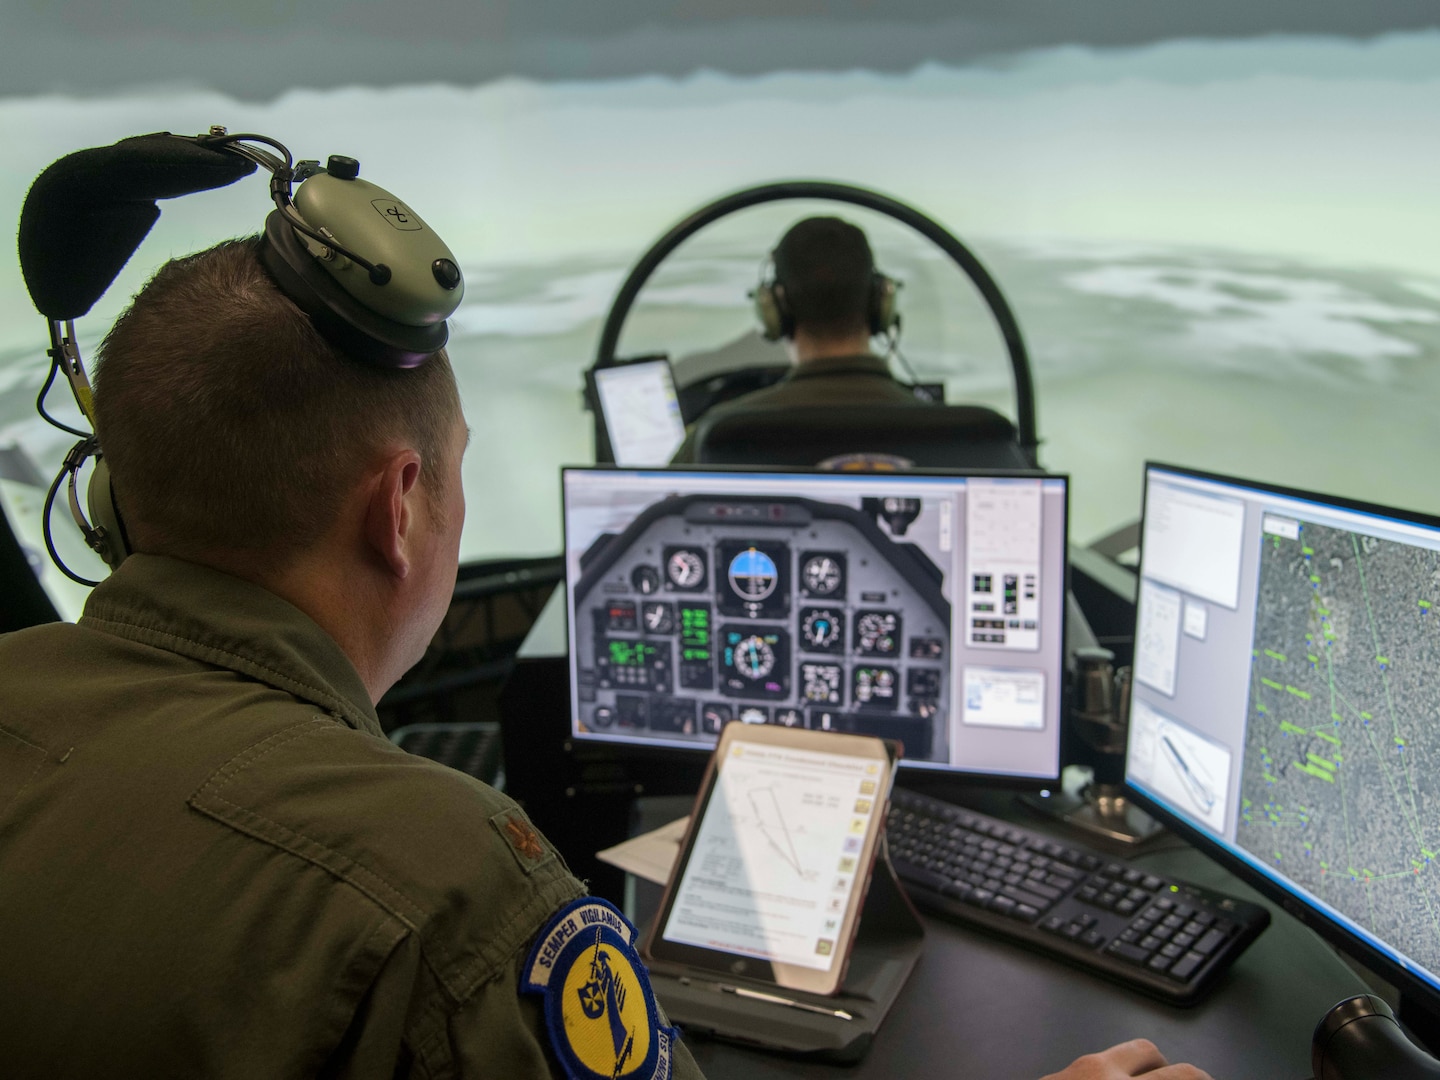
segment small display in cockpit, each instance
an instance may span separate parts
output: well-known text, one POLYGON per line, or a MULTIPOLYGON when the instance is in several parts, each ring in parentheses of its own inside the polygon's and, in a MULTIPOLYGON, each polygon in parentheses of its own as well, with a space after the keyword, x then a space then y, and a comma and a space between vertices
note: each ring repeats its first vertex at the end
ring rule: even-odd
POLYGON ((855 705, 862 709, 891 711, 895 709, 897 694, 897 673, 895 668, 884 666, 857 666, 853 673, 853 693, 855 705))
POLYGON ((754 618, 785 618, 790 611, 790 550, 787 544, 773 541, 751 542, 744 540, 724 540, 716 546, 717 567, 724 567, 726 587, 718 589, 717 603, 722 614, 754 618))
POLYGON ((623 633, 636 631, 638 627, 636 604, 632 601, 620 600, 611 600, 596 615, 597 628, 603 633, 619 632, 623 633))
POLYGON ((801 615, 801 633, 802 651, 834 653, 843 651, 845 618, 842 608, 817 607, 803 609, 801 615))
POLYGON ((788 638, 784 630, 728 625, 721 627, 722 650, 720 660, 720 679, 722 690, 737 697, 782 699, 789 696, 790 687, 789 650, 788 638))
POLYGON ((843 552, 807 552, 801 554, 801 577, 804 594, 810 597, 843 600, 845 596, 846 556, 843 552))
POLYGON ((898 654, 901 637, 901 618, 897 612, 888 610, 865 610, 858 613, 855 622, 855 651, 865 655, 890 656, 898 654))
POLYGON ((680 686, 690 689, 713 689, 713 655, 711 643, 711 608, 706 604, 690 602, 679 604, 680 638, 680 686))
POLYGON ((706 587, 708 578, 706 556, 703 550, 687 547, 668 547, 664 550, 667 589, 691 592, 703 591, 706 587))

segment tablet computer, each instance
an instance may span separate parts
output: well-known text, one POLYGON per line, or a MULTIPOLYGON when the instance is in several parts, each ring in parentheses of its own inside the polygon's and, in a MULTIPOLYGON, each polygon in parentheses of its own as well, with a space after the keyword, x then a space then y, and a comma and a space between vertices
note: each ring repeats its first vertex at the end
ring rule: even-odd
POLYGON ((593 379, 615 463, 621 466, 653 467, 667 464, 684 439, 685 430, 670 362, 663 356, 594 370, 593 379))
POLYGON ((647 959, 816 994, 836 994, 841 988, 886 815, 898 745, 878 738, 798 728, 732 722, 724 727, 707 771, 687 835, 646 946, 647 959))

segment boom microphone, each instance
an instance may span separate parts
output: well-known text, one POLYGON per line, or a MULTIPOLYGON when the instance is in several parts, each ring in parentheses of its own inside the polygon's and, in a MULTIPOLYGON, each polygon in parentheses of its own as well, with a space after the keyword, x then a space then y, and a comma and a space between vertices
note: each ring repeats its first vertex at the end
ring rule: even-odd
POLYGON ((233 153, 207 147, 190 138, 158 133, 124 139, 110 146, 77 151, 53 163, 34 181, 23 205, 19 228, 19 257, 24 280, 37 309, 50 320, 71 321, 85 315, 113 281, 160 216, 156 201, 229 185, 255 171, 255 163, 233 153))

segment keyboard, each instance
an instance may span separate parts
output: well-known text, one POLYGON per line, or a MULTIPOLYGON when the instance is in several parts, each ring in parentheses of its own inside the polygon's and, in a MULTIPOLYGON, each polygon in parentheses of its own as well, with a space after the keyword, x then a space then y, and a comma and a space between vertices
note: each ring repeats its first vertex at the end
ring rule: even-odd
POLYGON ((943 801, 898 788, 893 792, 886 832, 891 858, 909 896, 919 907, 1004 936, 1171 1003, 1188 1006, 1202 999, 1225 970, 1270 923, 1265 907, 1159 875, 943 801))

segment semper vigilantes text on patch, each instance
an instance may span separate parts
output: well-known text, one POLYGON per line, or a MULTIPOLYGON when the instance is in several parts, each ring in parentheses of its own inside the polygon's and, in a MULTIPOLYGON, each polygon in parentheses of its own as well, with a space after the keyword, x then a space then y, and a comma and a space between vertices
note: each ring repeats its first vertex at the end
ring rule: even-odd
POLYGON ((571 1080, 669 1080, 672 1070, 672 1045, 678 1038, 677 1030, 662 1026, 647 971, 635 947, 636 929, 618 910, 604 900, 588 896, 575 901, 558 912, 539 935, 522 972, 521 992, 544 994, 544 1008, 551 1045, 571 1080))

